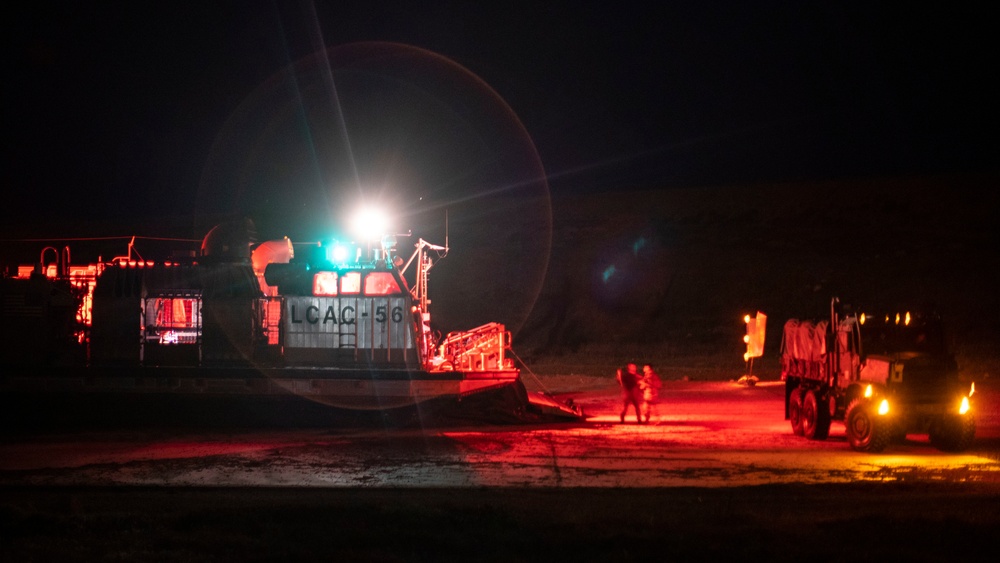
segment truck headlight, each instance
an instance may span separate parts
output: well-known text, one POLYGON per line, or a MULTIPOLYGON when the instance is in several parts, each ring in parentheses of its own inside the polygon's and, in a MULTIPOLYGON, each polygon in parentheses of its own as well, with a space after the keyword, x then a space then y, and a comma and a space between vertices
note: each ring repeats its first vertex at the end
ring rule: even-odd
POLYGON ((878 409, 878 415, 886 415, 889 411, 889 403, 887 399, 882 399, 879 404, 878 409))
POLYGON ((959 408, 959 414, 964 415, 969 412, 971 408, 968 396, 963 397, 959 408))
POLYGON ((873 388, 870 384, 866 386, 864 393, 864 397, 867 398, 871 398, 873 395, 873 388))

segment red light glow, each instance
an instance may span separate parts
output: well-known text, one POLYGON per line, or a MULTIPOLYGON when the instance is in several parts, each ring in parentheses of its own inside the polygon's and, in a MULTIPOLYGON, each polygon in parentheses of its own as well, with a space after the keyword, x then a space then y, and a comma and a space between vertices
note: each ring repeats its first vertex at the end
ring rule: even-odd
POLYGON ((341 281, 340 292, 346 294, 356 294, 360 293, 361 287, 361 276, 360 272, 346 272, 341 277, 341 281))
POLYGON ((316 296, 335 296, 338 294, 337 285, 338 276, 336 272, 319 272, 314 275, 313 286, 313 294, 316 296))
POLYGON ((402 294, 400 288, 395 279, 390 272, 374 272, 368 274, 365 279, 364 292, 367 295, 387 295, 402 294))

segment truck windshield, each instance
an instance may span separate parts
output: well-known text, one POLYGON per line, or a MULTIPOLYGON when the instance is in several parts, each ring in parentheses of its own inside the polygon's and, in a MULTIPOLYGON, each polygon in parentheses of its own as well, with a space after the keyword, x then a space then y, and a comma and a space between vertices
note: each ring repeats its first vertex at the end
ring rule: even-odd
POLYGON ((904 352, 915 352, 933 355, 940 355, 948 353, 941 321, 935 318, 914 318, 908 323, 901 321, 897 323, 894 315, 880 319, 873 319, 865 323, 862 329, 862 334, 864 350, 868 353, 879 354, 892 354, 904 352))

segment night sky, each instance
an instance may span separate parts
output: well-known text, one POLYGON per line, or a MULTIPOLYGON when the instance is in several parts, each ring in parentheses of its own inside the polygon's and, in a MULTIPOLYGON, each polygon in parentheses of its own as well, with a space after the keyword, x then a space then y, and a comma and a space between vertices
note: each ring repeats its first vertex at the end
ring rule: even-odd
POLYGON ((266 228, 289 228, 301 237, 317 236, 325 214, 373 184, 400 209, 435 209, 502 191, 529 201, 545 189, 560 193, 884 176, 997 172, 996 9, 903 3, 799 2, 674 3, 653 9, 648 3, 540 2, 497 3, 269 2, 156 3, 30 3, 6 15, 2 233, 5 238, 64 234, 68 218, 83 219, 91 233, 164 220, 191 227, 197 214, 253 214, 266 228))

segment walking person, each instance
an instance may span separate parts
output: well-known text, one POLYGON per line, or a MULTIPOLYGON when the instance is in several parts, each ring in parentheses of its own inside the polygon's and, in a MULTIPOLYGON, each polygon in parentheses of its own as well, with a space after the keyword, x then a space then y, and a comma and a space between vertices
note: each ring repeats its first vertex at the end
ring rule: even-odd
POLYGON ((659 401, 659 395, 662 385, 662 381, 658 374, 653 370, 650 364, 643 365, 643 375, 638 384, 642 392, 642 411, 644 420, 648 423, 652 416, 658 416, 658 412, 657 405, 659 401))
POLYGON ((640 400, 641 402, 641 391, 639 387, 640 376, 637 372, 637 366, 633 363, 629 363, 624 370, 620 367, 617 371, 617 379, 621 387, 622 407, 620 415, 620 420, 623 424, 630 405, 634 407, 637 423, 642 424, 640 400))

